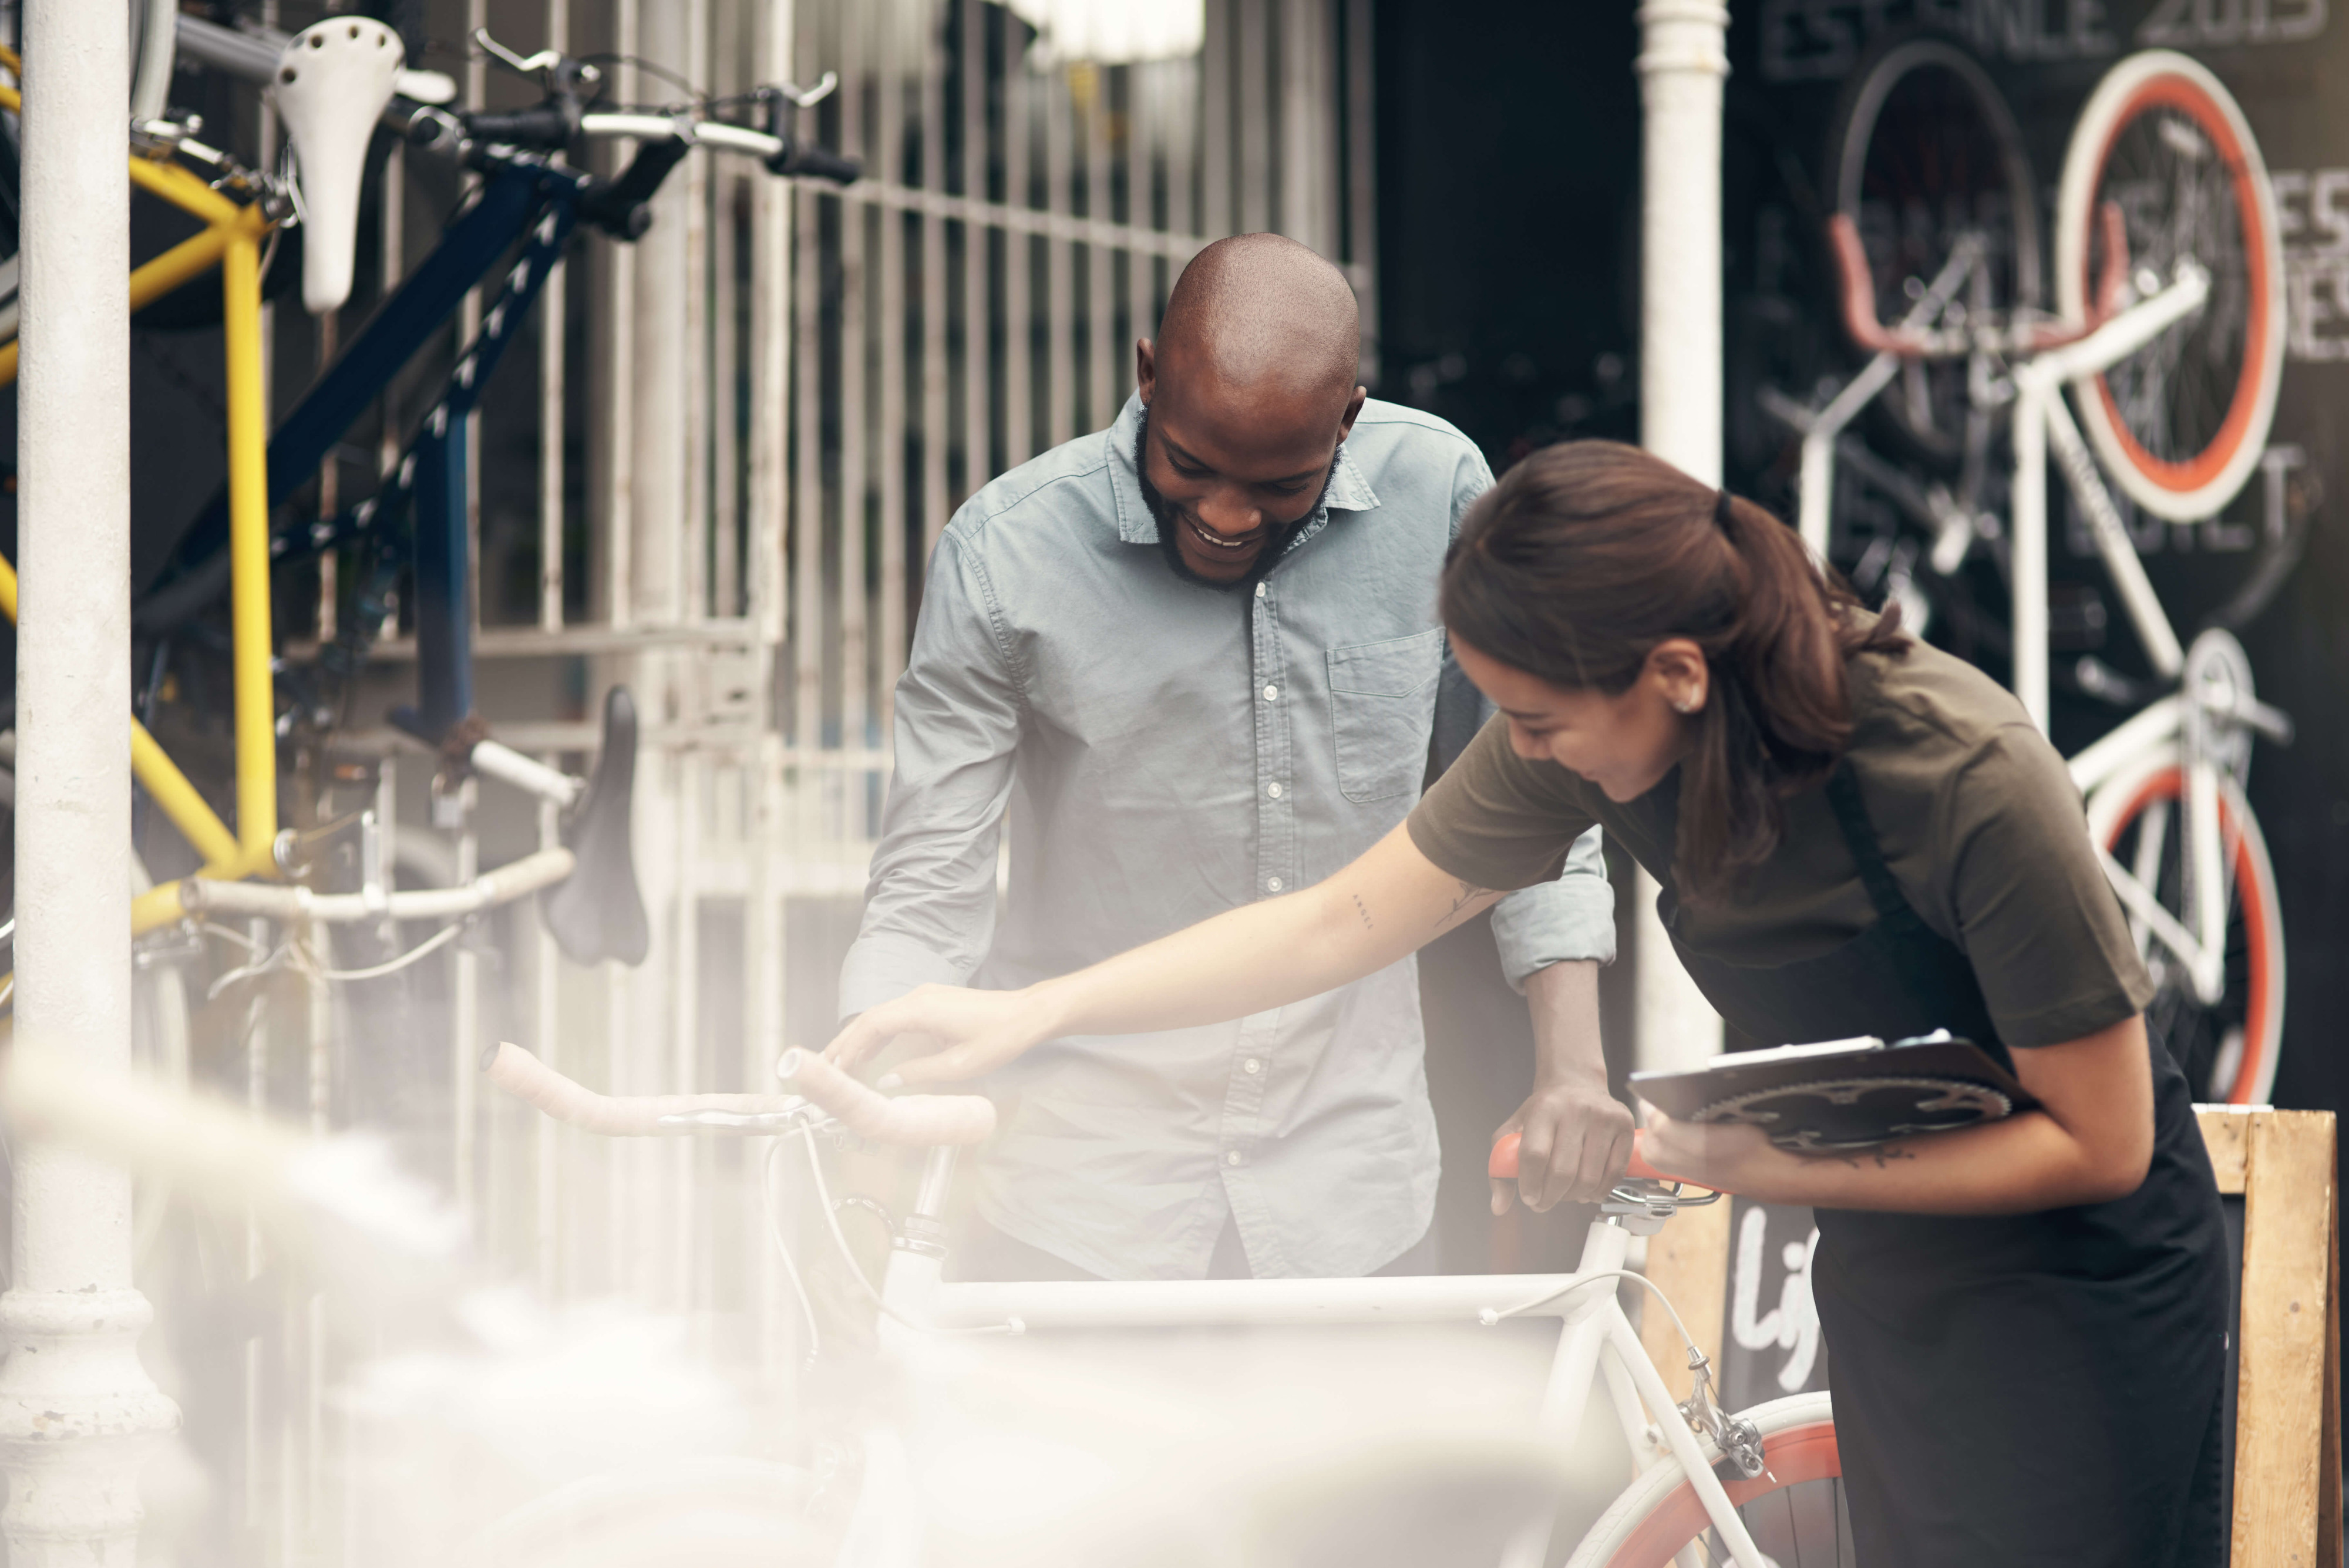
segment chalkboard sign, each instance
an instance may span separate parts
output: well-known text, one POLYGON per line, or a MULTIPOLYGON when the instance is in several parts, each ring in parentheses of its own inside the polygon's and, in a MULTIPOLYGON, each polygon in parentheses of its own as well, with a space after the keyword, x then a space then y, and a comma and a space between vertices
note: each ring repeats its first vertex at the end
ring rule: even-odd
POLYGON ((1723 1406, 1733 1410, 1796 1393, 1827 1387, 1827 1358, 1811 1290, 1811 1265, 1818 1239, 1810 1208, 1770 1205, 1737 1199, 1732 1211, 1719 1382, 1723 1406))

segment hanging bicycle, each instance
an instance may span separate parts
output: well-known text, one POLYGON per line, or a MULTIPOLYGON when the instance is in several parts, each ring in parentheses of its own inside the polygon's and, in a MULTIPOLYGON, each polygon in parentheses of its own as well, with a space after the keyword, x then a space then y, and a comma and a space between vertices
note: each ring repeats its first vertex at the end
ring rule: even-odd
POLYGON ((2273 1082, 2284 1014, 2285 951, 2271 863, 2245 792, 2254 737, 2289 741, 2289 718, 2256 698, 2249 659, 2229 630, 2214 626, 2182 643, 2137 553, 2105 476, 2147 514, 2181 523, 2215 515, 2261 466, 2284 347, 2282 260, 2274 202, 2256 144, 2238 106, 2207 68, 2167 50, 2131 56, 2107 72, 2075 123, 2056 204, 2054 312, 2037 307, 2035 203, 2019 139, 1986 74, 1952 43, 1922 37, 1890 47, 1859 80, 1839 155, 1838 210, 1829 221, 1846 333, 1870 358, 1858 375, 1812 404, 1777 396, 1768 405, 1802 434, 1801 532, 1826 556, 1837 462, 1858 455, 1853 426, 1872 411, 1944 467, 1911 491, 1931 570, 1946 580, 1985 545, 2010 592, 2013 686, 2034 722, 2047 725, 2051 680, 2046 465, 2050 451, 2155 677, 2147 692, 2084 659, 2071 679, 2138 711, 2068 762, 2157 992, 2147 1019, 2204 1095, 2237 1104, 2264 1101, 2273 1082), (1878 148, 1912 108, 1961 99, 1989 155, 1922 169, 1878 148), (2004 521, 1990 503, 1993 441, 2008 446, 2004 521), (1909 302, 1895 320, 1878 316, 1879 288, 1896 281, 1909 302))

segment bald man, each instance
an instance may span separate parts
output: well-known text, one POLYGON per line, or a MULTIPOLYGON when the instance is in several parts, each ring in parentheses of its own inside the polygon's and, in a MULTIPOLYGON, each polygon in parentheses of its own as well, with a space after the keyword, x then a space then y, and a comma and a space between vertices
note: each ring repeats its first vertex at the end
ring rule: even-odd
MULTIPOLYGON (((1480 722, 1475 690, 1455 675, 1434 610, 1435 578, 1464 510, 1492 481, 1477 449, 1441 419, 1371 400, 1355 381, 1360 332, 1351 288, 1331 265, 1290 240, 1259 234, 1216 242, 1191 261, 1172 292, 1157 339, 1136 344, 1137 391, 1108 431, 1067 442, 995 480, 959 508, 936 545, 895 711, 895 771, 860 933, 841 972, 844 1017, 928 981, 1011 988, 1073 970, 1243 903, 1311 885, 1357 857, 1402 819, 1417 798, 1436 731, 1460 737, 1480 722), (998 848, 1009 826, 1009 886, 999 921, 998 848)), ((1332 993, 1228 1025, 1048 1043, 980 1085, 1000 1108, 1001 1129, 977 1160, 976 1215, 948 1267, 964 1279, 1340 1276, 1432 1270, 1428 1234, 1439 1168, 1413 966, 1407 961, 1332 993)), ((1512 895, 1495 915, 1505 970, 1533 998, 1539 1072, 1524 1110, 1531 1200, 1593 1192, 1628 1147, 1629 1115, 1607 1095, 1597 1044, 1595 963, 1612 957, 1613 909, 1593 832, 1558 882, 1512 895)))

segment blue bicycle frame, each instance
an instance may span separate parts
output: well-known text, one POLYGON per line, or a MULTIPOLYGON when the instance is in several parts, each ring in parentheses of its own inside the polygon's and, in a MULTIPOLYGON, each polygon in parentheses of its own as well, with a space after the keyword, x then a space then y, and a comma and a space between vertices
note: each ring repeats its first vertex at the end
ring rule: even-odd
MULTIPOLYGON (((378 552, 370 565, 376 599, 388 587, 384 568, 396 579, 398 508, 413 506, 411 545, 419 687, 418 709, 399 716, 404 726, 435 742, 473 711, 469 563, 466 536, 469 414, 575 230, 582 209, 597 189, 592 177, 534 155, 500 150, 481 159, 491 173, 477 197, 275 431, 268 447, 268 500, 274 509, 310 480, 349 428, 520 239, 529 240, 390 476, 377 493, 331 518, 273 530, 272 563, 311 557, 356 539, 375 538, 378 552)), ((179 567, 134 610, 134 630, 161 634, 217 597, 226 584, 227 499, 223 490, 198 518, 173 554, 179 567)), ((363 602, 337 654, 342 674, 353 672, 384 607, 363 602)))

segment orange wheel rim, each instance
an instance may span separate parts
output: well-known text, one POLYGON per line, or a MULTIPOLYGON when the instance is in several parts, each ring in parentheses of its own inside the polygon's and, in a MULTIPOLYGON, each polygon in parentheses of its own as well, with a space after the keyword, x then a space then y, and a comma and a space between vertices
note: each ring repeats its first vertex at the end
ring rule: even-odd
MULTIPOLYGON (((2251 306, 2246 360, 2220 429, 2198 454, 2178 462, 2159 458, 2146 450, 2122 419, 2104 372, 2095 377, 2096 390, 2111 428, 2132 465, 2162 490, 2189 494, 2215 480, 2231 459, 2252 421, 2268 356, 2274 348, 2262 329, 2270 316, 2269 280, 2263 259, 2269 240, 2251 182, 2244 176, 2246 160, 2242 145, 2231 127, 2199 88, 2183 77, 2164 74, 2146 82, 2128 99, 2096 160, 2099 182, 2119 133, 2145 109, 2168 107, 2186 115, 2214 140, 2225 166, 2235 172, 2236 202, 2249 257, 2251 306)), ((2091 285, 2083 297, 2094 297, 2091 285)))
MULTIPOLYGON (((1723 1482, 1731 1505, 1740 1507, 1760 1495, 1807 1481, 1836 1479, 1841 1476, 1839 1448, 1831 1420, 1789 1428, 1764 1440, 1765 1469, 1760 1477, 1723 1482)), ((1692 1484, 1685 1480, 1657 1506, 1610 1559, 1607 1568, 1659 1568, 1712 1523, 1692 1484)))
MULTIPOLYGON (((2229 1089, 2228 1104, 2250 1104, 2249 1085, 2259 1081, 2267 1054, 2269 937, 2265 902, 2257 896, 2257 867, 2253 861, 2248 835, 2242 832, 2232 805, 2222 792, 2218 802, 2222 827, 2236 829, 2234 864, 2230 870, 2239 888, 2237 902, 2244 919, 2249 957, 2248 997, 2244 1023, 2244 1057, 2229 1089)), ((2150 774, 2118 815, 2104 846, 2108 855, 2128 827, 2154 800, 2181 800, 2184 786, 2180 769, 2171 766, 2150 774)))

